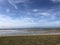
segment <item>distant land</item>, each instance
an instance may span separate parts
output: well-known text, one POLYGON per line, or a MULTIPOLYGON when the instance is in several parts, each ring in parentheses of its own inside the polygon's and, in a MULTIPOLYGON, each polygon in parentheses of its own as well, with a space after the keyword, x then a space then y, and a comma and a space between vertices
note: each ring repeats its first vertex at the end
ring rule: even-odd
POLYGON ((55 30, 53 29, 58 30, 60 30, 60 28, 0 28, 0 30, 19 30, 26 29, 31 30, 29 29, 38 30, 42 30, 40 29, 45 30, 55 30))
POLYGON ((56 27, 21 27, 23 28, 18 27, 6 28, 0 28, 0 30, 17 30, 28 29, 45 29, 43 30, 48 29, 60 29, 60 27, 58 26, 56 27))

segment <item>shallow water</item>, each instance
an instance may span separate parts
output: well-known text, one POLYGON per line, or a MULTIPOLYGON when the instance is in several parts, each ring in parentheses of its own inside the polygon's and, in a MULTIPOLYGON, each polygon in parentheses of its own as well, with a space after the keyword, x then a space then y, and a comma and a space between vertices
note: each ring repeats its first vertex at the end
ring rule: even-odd
POLYGON ((13 35, 24 34, 60 34, 60 32, 49 32, 45 30, 36 31, 32 31, 20 30, 0 30, 0 36, 5 35, 13 35))

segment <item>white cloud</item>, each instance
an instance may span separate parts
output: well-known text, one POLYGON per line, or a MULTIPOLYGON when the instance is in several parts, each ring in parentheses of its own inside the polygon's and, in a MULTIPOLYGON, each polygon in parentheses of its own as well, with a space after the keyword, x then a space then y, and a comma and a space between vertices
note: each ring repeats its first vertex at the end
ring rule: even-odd
POLYGON ((56 3, 60 2, 60 0, 50 0, 55 3, 56 3))
POLYGON ((52 20, 58 19, 57 15, 58 17, 60 14, 60 7, 56 8, 52 8, 48 10, 41 10, 41 9, 37 12, 32 14, 39 17, 40 15, 40 19, 43 18, 41 19, 52 20))
POLYGON ((4 4, 8 2, 9 3, 16 9, 18 9, 17 5, 15 4, 22 3, 25 5, 27 4, 24 3, 26 3, 30 0, 0 0, 0 4, 4 4))
POLYGON ((17 5, 16 4, 20 3, 24 3, 25 6, 25 3, 29 0, 8 0, 8 1, 11 5, 17 9, 18 9, 17 5))
POLYGON ((36 24, 38 25, 35 26, 40 27, 53 27, 51 28, 56 27, 60 27, 60 21, 53 21, 49 22, 45 20, 45 21, 40 20, 42 21, 36 24))
POLYGON ((20 19, 15 19, 14 21, 11 17, 0 14, 0 28, 7 28, 11 27, 9 28, 16 27, 32 27, 36 25, 35 21, 34 23, 33 20, 30 18, 24 17, 20 19))
POLYGON ((34 9, 33 12, 38 12, 39 10, 38 9, 34 9))
POLYGON ((40 12, 36 14, 38 14, 46 16, 51 15, 47 12, 44 12, 40 13, 40 12))
POLYGON ((56 26, 60 26, 60 21, 54 21, 48 22, 47 19, 43 19, 39 20, 39 23, 38 21, 36 22, 31 18, 27 17, 23 17, 19 19, 12 19, 11 17, 4 15, 0 14, 0 28, 11 28, 15 27, 15 28, 19 27, 22 28, 27 27, 25 28, 32 27, 48 27, 52 26, 52 27, 56 26))

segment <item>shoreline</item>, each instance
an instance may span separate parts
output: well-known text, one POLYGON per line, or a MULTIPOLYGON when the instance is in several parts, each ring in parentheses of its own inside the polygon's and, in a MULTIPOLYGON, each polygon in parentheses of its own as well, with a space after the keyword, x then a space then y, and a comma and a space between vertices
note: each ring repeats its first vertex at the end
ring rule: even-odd
POLYGON ((15 36, 38 36, 41 35, 39 36, 44 35, 44 36, 47 35, 45 36, 52 35, 60 35, 59 33, 57 34, 23 34, 11 35, 0 35, 0 37, 4 37, 15 36))

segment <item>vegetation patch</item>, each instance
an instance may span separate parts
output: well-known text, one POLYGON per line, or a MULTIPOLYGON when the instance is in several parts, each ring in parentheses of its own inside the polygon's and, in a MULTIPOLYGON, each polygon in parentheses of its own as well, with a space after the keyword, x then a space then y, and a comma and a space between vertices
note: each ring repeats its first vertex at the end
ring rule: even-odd
POLYGON ((60 35, 35 35, 33 36, 12 36, 4 37, 0 37, 0 45, 60 45, 60 35))

